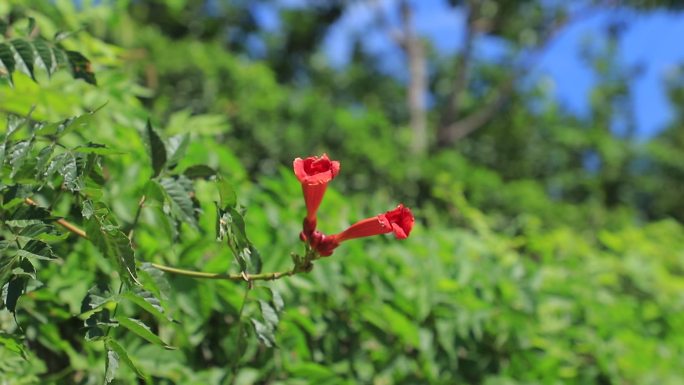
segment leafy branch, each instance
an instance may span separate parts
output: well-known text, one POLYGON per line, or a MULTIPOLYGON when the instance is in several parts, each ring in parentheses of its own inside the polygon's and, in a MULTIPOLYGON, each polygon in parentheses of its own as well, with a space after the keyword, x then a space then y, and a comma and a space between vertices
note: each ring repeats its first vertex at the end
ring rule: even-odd
MULTIPOLYGON (((220 273, 210 273, 192 270, 177 268, 156 263, 150 263, 150 266, 167 273, 199 279, 206 279, 236 281, 245 281, 249 282, 256 281, 270 281, 279 279, 301 273, 309 272, 312 267, 311 262, 318 257, 313 250, 308 250, 306 255, 303 259, 296 255, 293 256, 294 265, 292 269, 286 271, 251 274, 244 272, 236 274, 220 273)), ((89 239, 86 231, 66 220, 62 218, 56 221, 59 225, 63 227, 68 231, 84 239, 89 239)), ((31 206, 38 206, 36 202, 29 198, 25 198, 25 203, 31 206)))

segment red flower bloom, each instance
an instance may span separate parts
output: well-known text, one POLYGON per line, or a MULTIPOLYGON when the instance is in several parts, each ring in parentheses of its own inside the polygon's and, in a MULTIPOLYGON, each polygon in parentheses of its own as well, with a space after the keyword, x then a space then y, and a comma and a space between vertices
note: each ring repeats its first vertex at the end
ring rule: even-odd
POLYGON ((328 183, 339 173, 340 165, 339 161, 331 161, 326 154, 324 154, 320 157, 296 158, 293 163, 294 173, 302 185, 303 193, 307 210, 307 214, 304 220, 303 231, 301 235, 303 239, 310 237, 316 227, 316 214, 324 195, 328 183))
POLYGON ((393 232, 397 239, 404 239, 408 237, 412 229, 415 220, 411 211, 400 203, 395 209, 379 215, 359 221, 340 233, 328 236, 318 232, 312 233, 311 246, 317 250, 321 255, 326 256, 331 255, 333 250, 342 242, 351 239, 388 233, 393 232))

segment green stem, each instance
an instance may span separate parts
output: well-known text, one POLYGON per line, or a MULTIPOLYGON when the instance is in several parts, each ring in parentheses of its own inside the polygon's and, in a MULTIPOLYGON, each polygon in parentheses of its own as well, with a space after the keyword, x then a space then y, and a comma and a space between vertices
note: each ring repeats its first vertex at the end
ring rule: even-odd
POLYGON ((132 223, 131 228, 128 235, 129 240, 132 242, 133 240, 134 231, 139 221, 146 197, 147 196, 143 195, 142 196, 138 203, 134 219, 132 223))
POLYGON ((193 278, 204 279, 211 279, 237 281, 249 281, 264 280, 262 281, 276 280, 286 276, 290 276, 294 275, 299 271, 295 268, 287 271, 279 272, 274 272, 255 274, 245 274, 209 273, 177 268, 154 263, 149 264, 155 268, 171 274, 181 275, 193 278))
MULTIPOLYGON (((243 273, 239 274, 211 273, 182 269, 154 263, 149 264, 152 266, 167 273, 185 276, 198 279, 211 279, 237 281, 243 280, 248 282, 260 280, 265 281, 275 280, 300 273, 309 272, 312 267, 312 263, 317 257, 313 251, 308 249, 305 257, 303 261, 299 261, 291 270, 280 272, 273 272, 254 274, 243 273)), ((63 219, 58 219, 56 222, 69 231, 83 238, 88 239, 86 232, 69 222, 63 219)), ((37 206, 36 202, 29 198, 25 198, 25 203, 33 206, 37 206)), ((141 199, 139 206, 139 212, 145 199, 141 199)), ((140 216, 138 212, 136 219, 140 216)), ((135 219, 134 224, 138 223, 135 219)))

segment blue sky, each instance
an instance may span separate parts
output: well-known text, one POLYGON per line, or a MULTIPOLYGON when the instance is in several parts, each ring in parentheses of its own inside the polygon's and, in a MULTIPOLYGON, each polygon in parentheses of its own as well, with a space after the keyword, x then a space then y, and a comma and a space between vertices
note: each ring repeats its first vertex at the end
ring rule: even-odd
MULTIPOLYGON (((633 96, 638 136, 645 137, 655 134, 672 119, 671 110, 662 82, 679 64, 684 63, 684 45, 676 37, 684 39, 684 14, 659 11, 641 13, 603 9, 596 11, 565 28, 537 65, 535 76, 546 77, 552 81, 553 96, 570 111, 580 116, 587 114, 589 93, 596 80, 589 66, 580 59, 579 49, 582 42, 600 33, 603 26, 616 17, 627 22, 627 29, 622 38, 620 46, 620 60, 625 67, 640 65, 644 72, 634 79, 633 96)), ((347 62, 351 47, 351 37, 356 33, 363 33, 365 47, 370 51, 382 54, 386 59, 385 65, 387 70, 400 76, 405 73, 404 62, 398 49, 385 32, 371 32, 367 27, 380 7, 388 15, 390 23, 397 23, 396 0, 380 0, 375 2, 363 1, 353 3, 337 24, 333 26, 325 40, 324 52, 334 66, 342 66, 347 62)), ((417 33, 430 40, 438 51, 446 55, 459 51, 463 24, 463 15, 449 7, 444 0, 413 0, 417 33)), ((497 44, 492 41, 481 41, 478 45, 478 55, 485 57, 497 51, 497 44)), ((273 28, 277 26, 277 16, 267 10, 261 10, 259 19, 265 26, 273 28)), ((297 6, 302 4, 302 0, 280 0, 286 6, 297 6)))

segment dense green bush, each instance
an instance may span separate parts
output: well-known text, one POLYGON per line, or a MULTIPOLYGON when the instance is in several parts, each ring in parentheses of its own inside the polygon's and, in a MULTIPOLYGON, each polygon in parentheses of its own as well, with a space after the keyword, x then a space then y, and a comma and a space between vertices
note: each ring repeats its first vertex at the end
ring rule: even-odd
MULTIPOLYGON (((673 218, 641 223, 631 206, 606 207, 599 199, 580 203, 555 197, 537 180, 505 174, 450 150, 415 159, 406 156, 409 138, 378 106, 351 107, 332 104, 325 90, 278 83, 271 67, 227 51, 214 41, 171 40, 152 25, 141 25, 121 6, 102 4, 77 11, 66 0, 32 8, 11 0, 22 17, 10 27, 20 36, 0 41, 0 114, 6 122, 1 138, 0 282, 3 286, 0 319, 0 378, 12 384, 134 382, 193 384, 309 383, 438 384, 680 384, 684 353, 684 227, 673 218), (393 207, 398 198, 414 206, 417 222, 411 237, 401 243, 387 237, 345 243, 330 257, 315 261, 312 271, 269 282, 239 280, 240 273, 286 271, 292 267, 291 253, 304 253, 299 234, 305 209, 300 186, 291 171, 291 159, 325 151, 342 163, 341 177, 331 184, 319 212, 319 228, 326 233, 336 232, 353 222, 393 207), (41 58, 35 57, 35 72, 19 66, 8 72, 6 46, 19 39, 48 38, 61 29, 77 30, 82 21, 88 27, 58 43, 91 65, 68 64, 54 73, 40 69, 41 58), (234 273, 239 279, 199 279, 158 269, 160 265, 219 274, 234 273), (239 249, 235 256, 225 239, 217 242, 217 221, 229 212, 228 242, 239 249), (88 232, 85 240, 63 226, 60 217, 88 232)), ((565 123, 563 116, 547 125, 552 129, 565 123)), ((0 5, 0 16, 10 13, 9 5, 0 5)))

